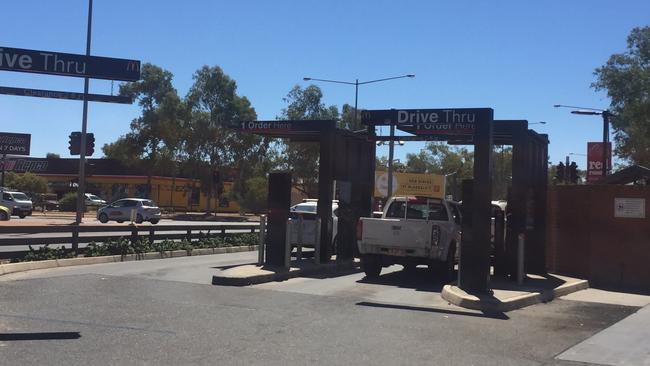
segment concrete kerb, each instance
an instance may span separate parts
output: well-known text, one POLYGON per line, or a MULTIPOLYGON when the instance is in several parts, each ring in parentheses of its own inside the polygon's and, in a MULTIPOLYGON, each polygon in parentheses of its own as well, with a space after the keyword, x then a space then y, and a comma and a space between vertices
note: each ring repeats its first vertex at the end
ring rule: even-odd
POLYGON ((500 300, 492 296, 488 297, 479 297, 467 293, 461 289, 453 285, 445 285, 441 293, 442 298, 454 305, 470 309, 479 310, 489 312, 506 312, 532 305, 544 302, 549 302, 556 298, 578 291, 589 288, 589 284, 587 280, 576 280, 551 289, 538 292, 533 292, 500 300))
POLYGON ((283 281, 292 278, 316 274, 337 272, 343 270, 350 270, 355 268, 355 262, 350 262, 340 263, 333 262, 319 265, 305 263, 300 267, 292 267, 289 269, 282 267, 276 267, 252 265, 244 265, 224 270, 213 276, 212 285, 235 286, 246 286, 269 282, 283 281))
POLYGON ((186 250, 166 251, 162 253, 158 252, 151 252, 139 254, 118 255, 91 257, 85 257, 62 259, 13 263, 5 264, 0 265, 0 275, 33 270, 46 269, 83 265, 87 265, 129 261, 157 259, 188 256, 205 255, 253 251, 257 250, 257 245, 244 246, 221 248, 213 248, 195 249, 188 253, 186 250))

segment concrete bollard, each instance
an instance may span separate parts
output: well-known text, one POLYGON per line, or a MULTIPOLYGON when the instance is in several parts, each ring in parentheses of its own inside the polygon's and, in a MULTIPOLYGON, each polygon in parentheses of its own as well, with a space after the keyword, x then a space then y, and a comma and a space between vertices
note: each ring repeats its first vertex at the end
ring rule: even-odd
POLYGON ((293 223, 291 219, 289 219, 288 218, 286 227, 285 246, 285 254, 284 263, 286 268, 290 270, 291 254, 291 237, 292 227, 293 223))
POLYGON ((298 261, 302 261, 302 253, 303 239, 303 235, 304 219, 302 215, 299 215, 298 223, 297 244, 297 254, 296 256, 298 261))
POLYGON ((258 257, 258 265, 262 266, 264 263, 265 240, 266 219, 266 215, 261 215, 260 218, 259 236, 258 257))
POLYGON ((317 218, 315 222, 316 227, 315 228, 314 252, 314 263, 317 265, 321 264, 320 263, 320 249, 321 219, 317 218))
POLYGON ((521 233, 518 235, 517 268, 517 284, 522 285, 524 281, 525 272, 524 267, 525 242, 525 234, 521 233))

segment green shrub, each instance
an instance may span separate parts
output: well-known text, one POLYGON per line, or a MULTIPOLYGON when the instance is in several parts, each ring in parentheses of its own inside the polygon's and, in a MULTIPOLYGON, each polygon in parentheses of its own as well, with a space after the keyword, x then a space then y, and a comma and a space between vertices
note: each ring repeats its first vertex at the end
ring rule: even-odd
POLYGON ((105 256, 110 255, 110 254, 107 247, 100 243, 100 244, 93 242, 91 242, 86 246, 84 254, 85 257, 90 257, 105 256))
POLYGON ((12 259, 12 262, 23 262, 34 261, 49 260, 70 258, 74 258, 74 254, 71 249, 66 249, 63 245, 59 248, 50 248, 48 243, 47 245, 42 246, 35 250, 30 244, 29 248, 29 252, 25 254, 22 258, 18 258, 12 259))
POLYGON ((64 195, 59 201, 59 210, 62 211, 76 211, 77 192, 69 192, 64 195))
MULTIPOLYGON (((179 241, 167 239, 150 244, 148 238, 142 238, 133 243, 127 238, 112 239, 102 243, 98 243, 92 242, 87 245, 84 251, 85 257, 92 257, 113 255, 142 254, 150 252, 157 252, 162 253, 167 251, 182 250, 188 251, 188 256, 194 248, 213 248, 254 245, 258 243, 258 235, 251 233, 238 233, 236 234, 228 234, 222 237, 220 234, 200 234, 199 239, 191 242, 186 239, 179 241)), ((59 248, 50 248, 48 244, 37 249, 30 247, 30 251, 20 258, 13 258, 12 262, 45 260, 69 258, 74 257, 74 253, 71 249, 67 249, 62 246, 59 248)))

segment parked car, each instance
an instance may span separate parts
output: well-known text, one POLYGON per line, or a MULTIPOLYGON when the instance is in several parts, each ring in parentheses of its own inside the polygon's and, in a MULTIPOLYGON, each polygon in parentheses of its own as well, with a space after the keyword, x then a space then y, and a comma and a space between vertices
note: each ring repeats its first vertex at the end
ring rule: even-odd
POLYGON ((434 198, 418 197, 402 197, 392 197, 385 207, 381 218, 361 218, 358 223, 357 230, 357 242, 363 270, 368 278, 374 278, 379 277, 382 267, 394 264, 401 264, 407 269, 411 269, 420 264, 427 265, 445 279, 450 279, 457 259, 457 250, 460 244, 462 218, 459 205, 454 202, 434 198))
MULTIPOLYGON (((318 199, 304 199, 303 202, 290 207, 290 219, 298 222, 302 216, 302 244, 306 247, 313 247, 315 242, 316 230, 317 207, 318 203, 318 199)), ((338 228, 338 200, 332 200, 332 211, 331 234, 332 242, 330 243, 332 247, 332 252, 335 252, 336 248, 338 228)), ((297 224, 292 226, 291 237, 291 243, 293 247, 298 244, 298 233, 300 229, 297 224)))
POLYGON ((130 220, 132 210, 135 210, 135 223, 141 223, 147 220, 153 224, 157 224, 161 217, 161 211, 152 200, 136 198, 124 198, 116 201, 107 206, 101 208, 97 210, 97 219, 102 223, 106 223, 111 220, 117 221, 119 223, 130 220))
POLYGON ((1 197, 0 204, 10 209, 11 211, 11 215, 18 216, 22 219, 32 214, 33 204, 30 198, 25 194, 21 192, 4 190, 1 197))
POLYGON ((8 208, 4 206, 0 206, 0 221, 9 221, 11 216, 11 210, 8 208))
POLYGON ((97 206, 97 207, 106 205, 107 202, 99 197, 99 196, 89 193, 85 193, 85 202, 86 206, 97 206))
POLYGON ((39 207, 46 210, 50 211, 55 210, 59 210, 59 204, 57 195, 53 193, 38 193, 33 195, 32 199, 34 207, 39 207))

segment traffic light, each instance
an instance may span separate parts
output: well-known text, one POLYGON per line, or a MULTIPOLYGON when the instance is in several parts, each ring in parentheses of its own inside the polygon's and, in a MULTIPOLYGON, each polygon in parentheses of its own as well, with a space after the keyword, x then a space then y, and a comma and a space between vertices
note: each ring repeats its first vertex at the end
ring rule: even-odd
POLYGON ((86 136, 86 156, 92 156, 94 153, 95 142, 95 138, 93 133, 87 133, 86 136))
POLYGON ((556 169, 555 178, 558 183, 564 182, 565 180, 566 167, 565 166, 561 161, 556 167, 556 169))
POLYGON ((570 165, 568 171, 569 169, 568 177, 569 175, 569 181, 574 184, 577 184, 578 182, 577 166, 576 162, 572 162, 570 165))
POLYGON ((80 147, 81 133, 79 132, 72 132, 69 136, 69 147, 70 155, 80 155, 80 147))
MULTIPOLYGON (((80 155, 81 137, 81 132, 72 132, 69 136, 69 145, 70 155, 80 155)), ((95 140, 93 133, 86 133, 86 156, 91 156, 94 154, 95 140)))

